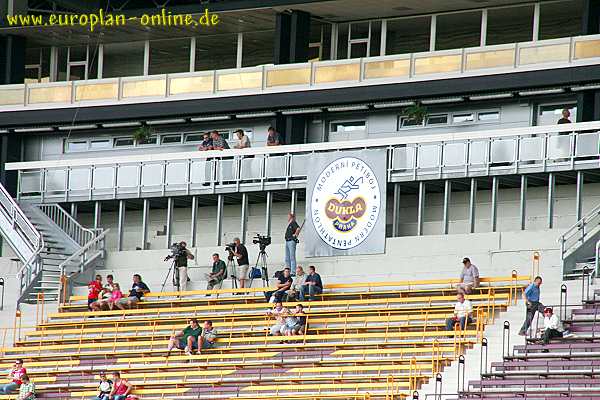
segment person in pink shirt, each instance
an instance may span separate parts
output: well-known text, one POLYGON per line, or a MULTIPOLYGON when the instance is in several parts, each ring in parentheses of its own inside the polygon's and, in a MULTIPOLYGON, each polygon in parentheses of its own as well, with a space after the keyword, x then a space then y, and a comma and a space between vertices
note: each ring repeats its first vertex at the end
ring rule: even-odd
POLYGON ((0 386, 0 394, 9 394, 17 390, 21 386, 22 382, 21 377, 26 374, 26 370, 23 366, 23 359, 17 359, 12 370, 8 375, 9 383, 0 386))
POLYGON ((122 298, 123 298, 123 294, 120 289, 120 287, 118 283, 114 283, 110 298, 109 297, 108 302, 110 310, 113 310, 114 306, 114 304, 122 298))

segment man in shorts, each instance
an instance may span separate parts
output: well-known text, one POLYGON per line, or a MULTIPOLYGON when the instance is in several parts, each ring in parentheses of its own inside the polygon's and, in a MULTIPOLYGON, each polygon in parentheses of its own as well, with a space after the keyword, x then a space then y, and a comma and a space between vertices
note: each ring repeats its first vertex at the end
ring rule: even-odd
POLYGON ((212 320, 206 320, 203 327, 202 332, 198 340, 198 352, 200 352, 204 349, 209 349, 213 348, 216 342, 217 338, 217 332, 213 325, 212 320))
POLYGON ((198 349, 199 338, 202 332, 202 329, 199 324, 196 318, 192 318, 189 325, 181 331, 171 337, 168 345, 167 352, 167 358, 172 350, 172 349, 176 347, 181 350, 184 350, 187 355, 192 355, 193 350, 198 349))
POLYGON ((142 280, 141 276, 138 274, 133 274, 133 283, 128 297, 125 297, 121 299, 115 304, 119 309, 123 310, 126 308, 131 308, 137 305, 143 296, 150 291, 148 287, 142 280))

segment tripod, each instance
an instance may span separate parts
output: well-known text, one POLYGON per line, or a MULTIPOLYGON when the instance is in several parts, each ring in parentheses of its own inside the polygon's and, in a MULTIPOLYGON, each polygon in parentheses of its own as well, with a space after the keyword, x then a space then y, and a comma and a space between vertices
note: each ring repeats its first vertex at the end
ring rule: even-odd
POLYGON ((168 280, 169 276, 173 273, 173 286, 179 291, 180 286, 179 279, 179 270, 175 265, 175 259, 173 259, 173 260, 163 282, 161 289, 161 293, 164 292, 164 289, 168 280))
POLYGON ((228 257, 227 268, 226 270, 229 271, 231 280, 232 281, 231 286, 233 288, 237 289, 238 287, 236 273, 235 265, 235 261, 233 257, 228 257))
MULTIPOLYGON (((255 266, 255 268, 260 268, 261 272, 261 278, 263 282, 263 287, 269 287, 269 281, 267 265, 267 255, 265 249, 260 249, 255 266)), ((252 287, 252 283, 254 279, 252 276, 248 287, 252 287)))

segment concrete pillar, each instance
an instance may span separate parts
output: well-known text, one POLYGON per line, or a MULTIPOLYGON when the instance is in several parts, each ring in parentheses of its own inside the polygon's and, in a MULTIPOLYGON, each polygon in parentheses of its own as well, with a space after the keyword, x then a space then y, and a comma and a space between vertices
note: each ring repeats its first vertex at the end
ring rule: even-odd
POLYGON ((394 186, 393 198, 392 227, 392 237, 398 237, 399 235, 400 208, 400 198, 401 192, 400 183, 395 183, 394 186))
POLYGON ((171 196, 167 200, 167 205, 166 228, 166 248, 170 248, 170 247, 172 243, 172 226, 173 218, 174 204, 174 200, 171 196))
POLYGON ((198 197, 196 196, 192 196, 191 213, 191 219, 190 224, 191 222, 190 231, 190 246, 192 247, 196 247, 197 235, 197 221, 198 201, 198 197))
POLYGON ((126 205, 125 200, 119 200, 118 216, 117 233, 117 251, 123 251, 123 238, 125 218, 126 205))
POLYGON ((149 204, 149 200, 144 198, 143 202, 142 217, 142 231, 141 244, 140 248, 143 250, 147 250, 148 237, 148 233, 149 213, 150 209, 149 204))
POLYGON ((451 199, 451 180, 444 180, 444 190, 443 217, 442 230, 442 234, 449 234, 449 206, 451 199))
POLYGON ((221 246, 222 242, 222 231, 223 215, 224 199, 223 195, 219 194, 217 197, 217 214, 216 219, 217 217, 216 226, 216 244, 217 246, 221 246))

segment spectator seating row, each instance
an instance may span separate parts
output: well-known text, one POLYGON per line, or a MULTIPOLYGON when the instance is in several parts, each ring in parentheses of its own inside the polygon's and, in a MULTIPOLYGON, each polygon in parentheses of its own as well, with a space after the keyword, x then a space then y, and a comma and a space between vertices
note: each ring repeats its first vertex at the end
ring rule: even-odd
MULTIPOLYGON (((444 331, 444 319, 452 313, 455 299, 448 280, 405 282, 393 291, 394 282, 355 284, 344 287, 330 288, 320 300, 304 303, 310 330, 304 335, 286 338, 269 336, 268 329, 273 322, 266 317, 267 304, 258 300, 258 294, 231 296, 232 289, 212 291, 212 298, 205 297, 206 291, 179 293, 158 293, 143 300, 139 309, 95 312, 83 311, 74 295, 66 305, 11 346, 2 347, 1 365, 8 369, 15 358, 23 358, 29 374, 38 387, 40 399, 88 399, 95 395, 99 371, 119 370, 135 387, 134 393, 144 399, 274 399, 383 398, 392 394, 407 396, 480 339, 484 326, 515 300, 529 278, 514 276, 490 280, 470 297, 478 320, 464 330, 444 331), (188 318, 212 319, 219 334, 216 348, 191 356, 175 351, 168 356, 166 350, 169 336, 184 327, 188 318)), ((0 399, 10 399, 15 397, 1 395, 0 399)))
POLYGON ((552 339, 548 345, 543 345, 537 338, 528 338, 525 344, 515 346, 512 353, 504 358, 503 362, 492 363, 490 371, 482 374, 482 380, 469 382, 469 389, 460 395, 462 399, 520 399, 527 398, 543 400, 566 399, 588 400, 600 398, 600 302, 587 300, 581 308, 572 310, 571 315, 562 322, 575 336, 552 339))

